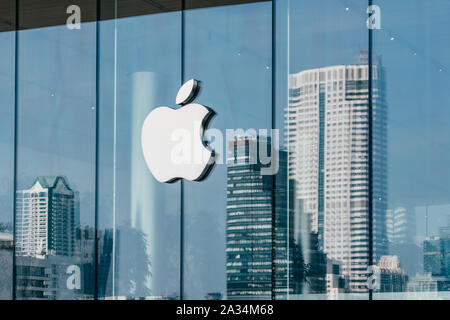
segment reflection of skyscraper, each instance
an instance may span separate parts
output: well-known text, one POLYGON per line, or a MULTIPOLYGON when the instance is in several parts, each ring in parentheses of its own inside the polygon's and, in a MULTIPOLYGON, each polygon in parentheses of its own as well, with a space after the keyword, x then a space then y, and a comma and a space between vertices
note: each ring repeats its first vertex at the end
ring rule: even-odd
POLYGON ((30 189, 17 191, 16 198, 16 213, 17 225, 16 229, 17 249, 17 255, 23 256, 38 257, 48 255, 71 256, 74 254, 76 221, 78 220, 75 203, 77 194, 72 191, 63 177, 55 176, 40 176, 35 181, 30 189))
POLYGON ((93 297, 95 232, 92 228, 79 226, 79 212, 78 193, 71 190, 64 177, 57 176, 41 176, 36 178, 31 188, 16 192, 16 235, 17 239, 16 250, 17 256, 15 268, 16 272, 16 299, 76 299, 83 298, 88 299, 93 297))
MULTIPOLYGON (((294 292, 296 285, 296 273, 294 269, 294 259, 293 210, 289 206, 289 192, 287 174, 287 152, 279 152, 279 170, 275 177, 271 175, 262 175, 261 170, 265 166, 255 159, 257 152, 253 153, 249 150, 262 144, 266 148, 270 149, 270 141, 266 141, 263 137, 237 139, 228 143, 227 167, 227 239, 226 244, 227 266, 227 293, 228 299, 250 298, 270 298, 273 293, 281 295, 294 292), (273 194, 274 190, 276 194, 275 200, 273 194)), ((294 201, 290 203, 294 208, 294 201)))
POLYGON ((416 242, 416 218, 414 213, 403 207, 396 207, 396 208, 386 210, 386 226, 387 238, 389 249, 389 254, 398 256, 402 264, 402 267, 408 275, 414 275, 419 272, 422 272, 422 248, 416 242))
MULTIPOLYGON (((303 211, 310 216, 312 232, 318 233, 319 239, 328 258, 340 261, 343 274, 349 276, 350 290, 354 292, 366 292, 367 269, 369 262, 369 179, 368 152, 369 116, 368 65, 341 65, 307 70, 290 75, 289 82, 290 95, 289 106, 285 113, 286 144, 289 149, 289 176, 296 181, 296 198, 303 200, 303 211)), ((374 264, 386 251, 385 213, 386 205, 386 108, 383 95, 382 69, 374 66, 373 73, 373 150, 373 197, 374 264)))
POLYGON ((439 236, 437 236, 426 238, 423 244, 424 262, 424 272, 429 273, 433 276, 439 276, 448 278, 450 281, 450 227, 442 227, 439 236))
POLYGON ((408 213, 406 209, 402 207, 398 207, 396 208, 387 210, 386 215, 387 235, 387 239, 390 245, 398 245, 408 243, 414 243, 415 231, 415 216, 408 213))

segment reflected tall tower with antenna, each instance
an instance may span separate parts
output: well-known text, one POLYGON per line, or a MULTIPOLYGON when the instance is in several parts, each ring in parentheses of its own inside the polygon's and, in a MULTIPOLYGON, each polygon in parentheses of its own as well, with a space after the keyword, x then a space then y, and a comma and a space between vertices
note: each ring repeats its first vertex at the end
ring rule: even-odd
POLYGON ((387 250, 385 218, 387 201, 387 168, 386 164, 387 144, 386 120, 387 109, 384 97, 384 71, 380 65, 373 66, 373 101, 372 128, 369 128, 369 78, 369 69, 366 56, 362 53, 359 64, 330 66, 323 68, 305 70, 289 76, 289 106, 285 111, 285 141, 289 149, 289 170, 290 178, 296 181, 296 198, 303 201, 302 212, 310 217, 311 223, 311 231, 318 234, 320 245, 329 258, 341 262, 343 275, 348 276, 351 292, 367 292, 367 269, 369 265, 369 223, 373 225, 373 256, 374 265, 387 250), (373 131, 373 189, 369 190, 370 169, 369 164, 369 130, 373 131), (369 199, 373 196, 373 220, 369 221, 369 199))

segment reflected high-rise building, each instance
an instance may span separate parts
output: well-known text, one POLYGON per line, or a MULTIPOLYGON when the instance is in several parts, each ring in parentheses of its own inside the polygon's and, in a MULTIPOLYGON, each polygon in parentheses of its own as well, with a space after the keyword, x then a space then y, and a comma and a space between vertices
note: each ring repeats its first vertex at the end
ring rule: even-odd
POLYGON ((264 137, 247 137, 228 142, 227 163, 227 211, 226 246, 227 299, 270 299, 272 295, 284 295, 297 292, 299 284, 299 275, 296 271, 295 256, 294 227, 294 201, 289 202, 293 189, 288 188, 287 163, 287 152, 280 151, 278 156, 279 168, 275 176, 262 174, 262 169, 266 166, 256 159, 258 152, 253 153, 251 148, 258 148, 262 145, 270 150, 271 146, 270 140, 264 137))
POLYGON ((78 193, 73 191, 69 186, 65 178, 58 176, 38 176, 30 188, 16 192, 16 266, 16 299, 88 299, 93 298, 94 287, 95 229, 87 226, 79 226, 79 201, 78 193))
POLYGON ((39 176, 34 182, 31 188, 17 191, 16 196, 16 252, 18 256, 41 257, 47 255, 70 256, 74 255, 75 245, 75 232, 76 224, 79 219, 76 212, 76 202, 77 194, 71 190, 64 178, 59 176, 39 176))
POLYGON ((423 243, 423 252, 424 273, 429 273, 433 276, 438 276, 447 278, 450 282, 450 226, 446 227, 441 227, 440 230, 439 235, 431 237, 426 238, 423 243))
POLYGON ((416 225, 415 216, 407 211, 405 207, 398 207, 394 209, 388 209, 386 213, 387 238, 389 245, 394 247, 398 245, 414 243, 415 238, 416 234, 416 225))
POLYGON ((383 69, 379 66, 373 66, 373 89, 372 94, 373 116, 372 130, 373 136, 373 188, 370 196, 369 183, 369 72, 369 66, 362 60, 360 64, 331 66, 323 68, 305 70, 289 76, 289 105, 285 113, 285 143, 289 151, 289 176, 296 181, 296 198, 303 200, 303 212, 309 216, 311 221, 311 231, 318 234, 321 246, 329 259, 340 261, 342 273, 349 277, 349 284, 351 292, 367 292, 367 270, 369 263, 369 197, 373 195, 373 265, 387 252, 385 219, 386 207, 386 160, 387 146, 386 125, 387 109, 384 97, 383 69))
POLYGON ((386 211, 386 226, 389 254, 398 256, 406 273, 411 276, 416 274, 422 272, 422 248, 416 241, 417 232, 416 225, 416 218, 413 210, 402 207, 397 207, 386 211))
POLYGON ((419 274, 419 273, 408 282, 408 291, 413 292, 431 292, 450 291, 450 223, 448 226, 439 228, 439 235, 428 237, 423 241, 423 274, 419 274))

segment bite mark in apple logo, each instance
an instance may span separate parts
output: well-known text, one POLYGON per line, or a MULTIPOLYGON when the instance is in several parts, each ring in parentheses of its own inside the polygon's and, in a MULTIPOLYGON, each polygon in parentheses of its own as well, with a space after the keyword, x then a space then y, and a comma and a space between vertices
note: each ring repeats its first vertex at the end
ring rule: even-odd
POLYGON ((152 175, 160 182, 172 183, 180 179, 184 179, 192 181, 200 181, 206 178, 215 163, 215 153, 203 140, 204 132, 215 113, 211 108, 195 103, 191 103, 199 93, 200 82, 192 78, 181 87, 176 97, 176 104, 181 106, 178 110, 165 106, 157 107, 150 112, 144 121, 141 134, 141 144, 145 161, 152 175))

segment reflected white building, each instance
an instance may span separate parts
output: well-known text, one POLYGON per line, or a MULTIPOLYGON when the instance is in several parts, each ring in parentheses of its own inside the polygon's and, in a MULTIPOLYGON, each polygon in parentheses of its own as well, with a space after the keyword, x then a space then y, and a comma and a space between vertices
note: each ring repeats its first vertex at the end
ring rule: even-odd
POLYGON ((16 196, 16 217, 17 221, 16 230, 16 253, 20 256, 26 256, 38 258, 42 258, 48 255, 71 256, 74 254, 75 238, 75 229, 77 221, 76 209, 77 193, 71 190, 66 181, 63 177, 55 176, 39 176, 34 182, 31 188, 17 191, 16 196))
MULTIPOLYGON (((369 213, 368 209, 369 191, 369 146, 368 142, 369 126, 369 93, 368 89, 369 69, 367 63, 354 65, 342 65, 306 70, 289 76, 289 106, 285 111, 285 143, 289 150, 289 170, 290 178, 296 180, 296 198, 303 201, 303 212, 311 218, 311 232, 318 233, 321 246, 329 259, 340 261, 343 275, 349 276, 350 291, 355 292, 367 292, 367 268, 369 264, 369 213)), ((374 265, 386 251, 385 213, 386 209, 386 109, 383 95, 382 68, 373 66, 373 151, 373 181, 374 217, 373 222, 374 238, 374 265)))

